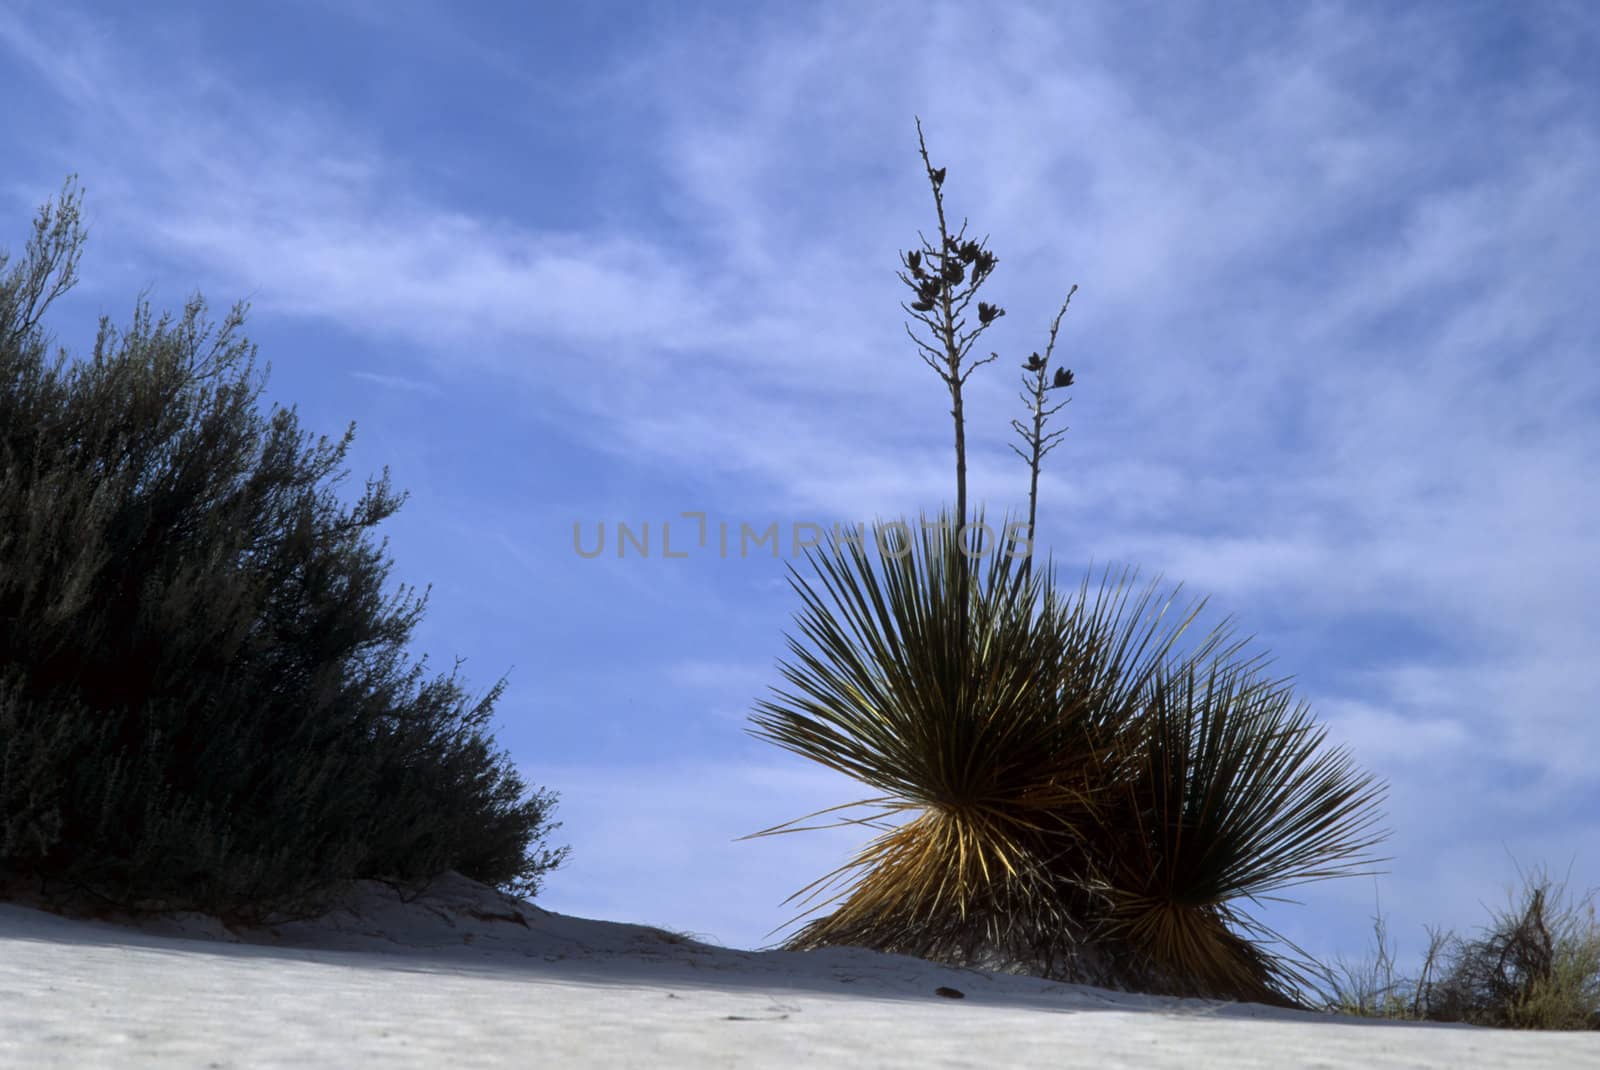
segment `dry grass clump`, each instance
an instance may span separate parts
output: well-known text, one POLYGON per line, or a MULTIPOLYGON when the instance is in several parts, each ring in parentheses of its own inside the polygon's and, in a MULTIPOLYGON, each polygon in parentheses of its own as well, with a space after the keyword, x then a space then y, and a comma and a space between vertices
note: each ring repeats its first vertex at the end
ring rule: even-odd
POLYGON ((1526 876, 1520 896, 1507 910, 1492 911, 1492 920, 1475 939, 1465 939, 1445 930, 1429 929, 1429 945, 1419 977, 1398 975, 1381 914, 1375 917, 1376 955, 1357 966, 1341 962, 1323 990, 1323 1004, 1332 1011, 1364 1016, 1462 1023, 1501 1028, 1548 1030, 1600 1030, 1600 923, 1596 916, 1596 889, 1570 901, 1564 883, 1554 883, 1542 869, 1526 876))

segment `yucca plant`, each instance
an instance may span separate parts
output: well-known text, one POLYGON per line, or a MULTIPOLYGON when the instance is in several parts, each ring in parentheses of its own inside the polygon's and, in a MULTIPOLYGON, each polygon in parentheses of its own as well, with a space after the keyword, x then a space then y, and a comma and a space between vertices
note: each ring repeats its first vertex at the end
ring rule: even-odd
POLYGON ((1322 736, 1281 683, 1260 677, 1261 658, 1243 659, 1226 621, 1181 656, 1174 649, 1204 604, 1170 617, 1177 591, 1158 603, 1154 583, 1130 606, 1130 571, 1063 599, 1047 569, 1030 576, 1010 554, 996 553, 972 580, 964 634, 947 516, 901 554, 886 548, 891 525, 877 527, 878 559, 856 541, 808 554, 816 585, 791 568, 790 582, 806 607, 796 617, 804 643, 788 638, 794 663, 779 663, 789 687, 757 705, 753 734, 852 777, 881 793, 757 833, 799 832, 811 818, 852 808, 872 808, 871 816, 846 819, 883 830, 853 860, 792 896, 816 910, 839 902, 835 912, 810 922, 787 942, 794 949, 849 945, 1151 991, 1284 1003, 1307 975, 1304 961, 1269 953, 1266 943, 1280 939, 1237 907, 1288 885, 1349 872, 1378 839, 1368 835, 1379 790, 1341 751, 1321 752, 1322 736))
MULTIPOLYGON (((796 663, 778 666, 790 688, 757 705, 752 733, 858 780, 880 793, 754 834, 800 831, 811 818, 856 807, 876 808, 870 816, 845 819, 882 832, 846 864, 791 897, 834 912, 811 921, 787 941, 792 949, 850 945, 1151 991, 1288 1003, 1305 970, 1268 950, 1273 934, 1247 917, 1238 903, 1297 882, 1352 872, 1379 837, 1369 835, 1380 790, 1341 753, 1321 754, 1322 736, 1280 682, 1266 680, 1225 621, 1181 655, 1175 647, 1203 606, 1169 617, 1177 592, 1156 604, 1154 584, 1129 609, 1131 573, 1105 574, 1092 598, 1087 576, 1074 600, 1057 591, 1050 568, 1039 573, 994 540, 983 554, 967 537, 962 387, 973 368, 960 365, 973 339, 1004 311, 980 302, 978 330, 962 336, 959 312, 998 261, 978 244, 947 233, 941 189, 946 171, 930 163, 918 122, 919 145, 938 209, 941 246, 903 255, 903 280, 918 293, 909 309, 934 330, 939 347, 917 342, 950 391, 956 430, 957 509, 911 536, 905 523, 876 526, 877 564, 861 540, 832 539, 826 550, 807 551, 815 583, 790 567, 790 583, 805 605, 796 618, 806 644, 786 638, 796 663), (954 292, 972 267, 969 289, 954 292)), ((1033 536, 1039 463, 1060 433, 1044 434, 1044 390, 1073 385, 1066 368, 1046 387, 1046 358, 1034 353, 1022 367, 1033 375, 1031 426, 1015 425, 1030 448, 1029 534, 1033 536)))

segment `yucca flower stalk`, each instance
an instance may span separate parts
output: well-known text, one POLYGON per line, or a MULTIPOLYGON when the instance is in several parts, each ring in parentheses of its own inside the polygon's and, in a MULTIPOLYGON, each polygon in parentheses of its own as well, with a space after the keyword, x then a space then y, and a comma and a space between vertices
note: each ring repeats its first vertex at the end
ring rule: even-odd
MULTIPOLYGON (((1046 408, 1045 399, 1048 391, 1067 388, 1076 384, 1072 369, 1057 367, 1052 378, 1049 374, 1049 363, 1054 351, 1060 322, 1078 288, 1075 283, 1070 289, 1051 326, 1049 338, 1044 356, 1034 351, 1022 366, 1025 373, 1023 380, 1025 391, 1020 397, 1029 408, 1031 420, 1028 426, 1013 418, 1011 425, 1029 449, 1026 453, 1011 444, 1011 449, 1029 465, 1030 478, 1027 529, 1031 540, 1036 532, 1039 475, 1044 457, 1058 445, 1067 428, 1046 433, 1045 428, 1049 418, 1066 405, 1068 400, 1046 408)), ((1025 566, 1030 572, 1032 560, 1030 555, 1025 566)))
POLYGON ((902 307, 930 329, 934 342, 929 344, 905 327, 925 363, 940 377, 950 396, 954 435, 956 493, 955 515, 958 532, 967 522, 967 463, 963 391, 968 378, 979 367, 999 358, 994 354, 963 367, 963 362, 979 335, 1006 312, 1002 307, 979 301, 978 309, 979 327, 962 334, 964 311, 999 262, 981 243, 965 238, 966 221, 957 234, 951 234, 947 223, 942 189, 948 169, 933 168, 918 119, 919 150, 933 193, 940 241, 936 249, 923 238, 920 249, 901 254, 905 271, 898 276, 914 293, 916 300, 902 307))

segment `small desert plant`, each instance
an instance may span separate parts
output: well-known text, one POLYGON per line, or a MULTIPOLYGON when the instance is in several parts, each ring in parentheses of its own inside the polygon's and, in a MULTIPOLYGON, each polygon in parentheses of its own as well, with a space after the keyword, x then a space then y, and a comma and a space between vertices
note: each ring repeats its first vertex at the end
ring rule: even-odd
POLYGON ((1526 877, 1520 903, 1513 903, 1508 910, 1493 912, 1493 921, 1477 939, 1451 938, 1439 980, 1427 990, 1428 1018, 1510 1028, 1564 1030, 1600 1028, 1600 924, 1596 923, 1594 890, 1575 902, 1568 902, 1565 885, 1553 882, 1542 869, 1526 877))
POLYGON ((677 928, 645 925, 643 928, 648 935, 658 942, 671 946, 680 946, 688 944, 705 944, 715 939, 704 934, 677 928))
MULTIPOLYGON (((974 575, 978 551, 967 538, 963 385, 981 361, 961 366, 974 339, 1005 311, 980 301, 978 329, 963 335, 961 313, 998 261, 980 244, 948 231, 942 191, 946 172, 930 162, 918 121, 919 147, 934 195, 941 244, 903 254, 901 279, 917 293, 908 310, 935 332, 934 346, 912 337, 950 392, 956 451, 956 508, 912 537, 905 523, 877 526, 878 567, 857 538, 808 556, 819 582, 814 586, 791 567, 790 583, 806 605, 796 619, 810 649, 789 638, 796 665, 779 664, 791 688, 758 705, 753 734, 860 780, 881 793, 854 805, 879 807, 872 817, 851 819, 884 831, 845 866, 798 893, 811 903, 842 882, 834 913, 811 921, 788 942, 793 949, 848 944, 1178 994, 1290 1002, 1304 964, 1267 953, 1265 931, 1238 910, 1238 903, 1298 882, 1345 874, 1379 837, 1368 835, 1380 789, 1340 752, 1321 753, 1323 738, 1281 683, 1261 676, 1261 658, 1241 660, 1226 621, 1181 657, 1173 651, 1200 607, 1162 628, 1172 599, 1151 611, 1151 589, 1125 617, 1127 573, 1091 598, 1087 577, 1075 600, 994 544, 987 573, 974 575), (884 825, 884 817, 915 813, 904 825, 884 825)), ((1066 368, 1046 385, 1047 359, 1033 353, 1022 369, 1033 374, 1030 424, 1013 423, 1029 448, 1029 531, 1035 521, 1039 465, 1061 432, 1045 434, 1045 391, 1074 383, 1066 368)), ((1047 354, 1053 349, 1065 302, 1053 325, 1047 354)), ((755 835, 799 830, 794 822, 755 835)))
POLYGON ((1492 911, 1492 921, 1475 940, 1462 938, 1447 930, 1428 928, 1429 944, 1418 978, 1398 975, 1381 911, 1373 918, 1378 947, 1375 956, 1355 966, 1342 960, 1320 988, 1322 1004, 1331 1011, 1365 1016, 1466 1023, 1491 1027, 1551 1030, 1600 1030, 1600 923, 1596 919, 1596 890, 1569 902, 1564 883, 1556 883, 1541 869, 1525 876, 1520 901, 1514 897, 1508 910, 1492 911))
POLYGON ((117 909, 195 909, 240 916, 315 912, 321 895, 346 877, 425 881, 447 870, 527 895, 566 852, 541 848, 554 796, 525 787, 483 728, 505 683, 470 702, 455 674, 423 681, 423 665, 405 666, 402 651, 427 601, 408 588, 383 598, 389 563, 366 533, 400 507, 384 475, 348 510, 328 490, 354 435, 310 444, 291 409, 259 415, 252 346, 235 336, 245 313, 237 306, 213 338, 196 297, 179 320, 154 321, 143 302, 121 338, 103 319, 91 361, 47 364, 39 316, 73 282, 83 237, 70 180, 59 207, 42 209, 24 262, 0 282, 0 874, 53 884, 117 909))
POLYGON ((1333 968, 1324 970, 1323 984, 1311 986, 1320 996, 1321 1005, 1331 1012, 1363 1017, 1409 1020, 1422 1020, 1426 1009, 1425 998, 1449 936, 1440 930, 1428 929, 1429 943, 1419 978, 1412 979, 1398 973, 1395 947, 1389 936, 1387 922, 1380 908, 1372 915, 1375 955, 1360 962, 1352 962, 1340 955, 1333 968))

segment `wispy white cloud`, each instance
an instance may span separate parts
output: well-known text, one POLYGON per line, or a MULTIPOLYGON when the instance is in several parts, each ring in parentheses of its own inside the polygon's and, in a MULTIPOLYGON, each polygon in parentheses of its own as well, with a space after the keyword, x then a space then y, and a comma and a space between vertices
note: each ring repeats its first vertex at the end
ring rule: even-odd
POLYGON ((437 384, 414 378, 398 375, 365 371, 353 371, 348 373, 353 377, 388 388, 405 391, 437 394, 440 390, 437 384))
POLYGON ((773 680, 770 666, 718 662, 695 659, 675 663, 667 668, 668 682, 675 685, 713 691, 762 691, 773 680))

